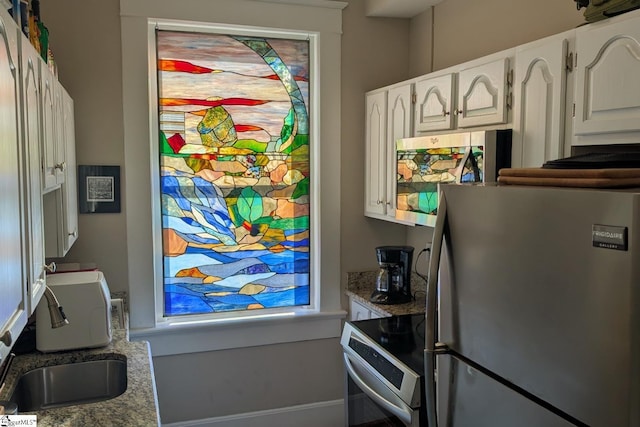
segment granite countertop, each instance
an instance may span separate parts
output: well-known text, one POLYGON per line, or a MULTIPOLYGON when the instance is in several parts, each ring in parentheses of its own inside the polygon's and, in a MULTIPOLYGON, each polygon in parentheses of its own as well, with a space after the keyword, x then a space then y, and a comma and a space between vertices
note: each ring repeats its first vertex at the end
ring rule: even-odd
POLYGON ((377 271, 365 271, 363 272, 353 272, 347 273, 347 285, 346 294, 353 298, 361 304, 378 313, 384 317, 407 314, 424 313, 426 306, 426 281, 421 277, 414 273, 411 280, 411 292, 414 296, 414 300, 405 304, 386 305, 376 304, 369 301, 371 295, 375 289, 376 283, 377 271))
POLYGON ((156 426, 160 425, 156 391, 149 343, 145 341, 129 341, 127 321, 121 322, 118 312, 112 311, 112 342, 106 346, 92 349, 64 351, 52 353, 33 352, 16 356, 6 378, 5 385, 0 392, 0 400, 9 400, 18 378, 27 371, 44 366, 107 359, 127 360, 127 390, 122 394, 112 399, 104 401, 50 409, 33 412, 18 412, 22 414, 36 414, 38 427, 68 426, 73 427, 122 425, 124 419, 127 426, 156 426))

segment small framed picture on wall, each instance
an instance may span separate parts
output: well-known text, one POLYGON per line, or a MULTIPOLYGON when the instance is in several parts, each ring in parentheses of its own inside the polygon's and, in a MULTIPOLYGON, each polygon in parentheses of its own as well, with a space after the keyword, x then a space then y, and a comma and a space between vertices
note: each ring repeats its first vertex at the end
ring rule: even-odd
POLYGON ((120 166, 104 166, 78 165, 78 181, 79 213, 118 213, 121 211, 120 202, 120 166))

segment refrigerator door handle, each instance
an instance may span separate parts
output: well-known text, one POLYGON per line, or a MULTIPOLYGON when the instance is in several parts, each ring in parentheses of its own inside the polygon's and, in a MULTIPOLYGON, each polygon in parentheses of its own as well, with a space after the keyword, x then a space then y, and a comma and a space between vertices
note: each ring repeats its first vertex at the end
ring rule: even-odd
POLYGON ((438 344, 436 338, 436 313, 437 297, 438 275, 442 246, 444 237, 444 231, 446 216, 446 202, 444 194, 439 188, 439 200, 431 250, 427 283, 426 310, 425 353, 425 395, 428 424, 431 427, 437 427, 436 404, 435 363, 436 352, 442 350, 438 344))
POLYGON ((383 408, 395 416, 408 425, 413 425, 413 410, 398 397, 394 395, 390 395, 389 398, 383 396, 379 393, 363 379, 361 377, 356 371, 348 354, 344 353, 344 357, 345 367, 350 378, 367 396, 383 408))

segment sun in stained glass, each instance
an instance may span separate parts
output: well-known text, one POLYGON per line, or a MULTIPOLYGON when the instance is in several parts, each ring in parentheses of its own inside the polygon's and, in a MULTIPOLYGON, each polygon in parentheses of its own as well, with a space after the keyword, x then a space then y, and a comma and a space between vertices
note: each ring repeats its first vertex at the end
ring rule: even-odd
POLYGON ((232 35, 158 30, 156 34, 157 48, 158 103, 160 138, 160 177, 163 241, 164 314, 170 316, 310 305, 310 247, 309 86, 309 42, 305 40, 250 37, 232 35))

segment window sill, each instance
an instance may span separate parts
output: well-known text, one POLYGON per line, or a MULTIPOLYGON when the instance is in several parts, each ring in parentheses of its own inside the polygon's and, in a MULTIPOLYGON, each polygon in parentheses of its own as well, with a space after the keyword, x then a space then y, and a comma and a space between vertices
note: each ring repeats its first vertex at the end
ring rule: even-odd
POLYGON ((154 328, 132 329, 129 334, 131 340, 147 340, 150 344, 153 357, 229 349, 340 337, 343 321, 346 317, 346 311, 320 312, 307 312, 296 311, 268 318, 233 318, 160 324, 154 328))

